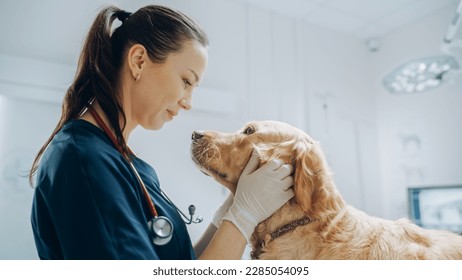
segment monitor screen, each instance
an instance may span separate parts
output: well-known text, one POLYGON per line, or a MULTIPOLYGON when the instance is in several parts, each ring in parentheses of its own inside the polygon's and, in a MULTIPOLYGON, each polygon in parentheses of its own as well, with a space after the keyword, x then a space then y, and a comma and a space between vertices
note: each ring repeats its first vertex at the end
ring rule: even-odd
POLYGON ((452 231, 458 233, 462 233, 462 185, 458 186, 442 186, 420 187, 408 187, 409 209, 410 217, 412 221, 423 228, 434 229, 442 229, 452 231))

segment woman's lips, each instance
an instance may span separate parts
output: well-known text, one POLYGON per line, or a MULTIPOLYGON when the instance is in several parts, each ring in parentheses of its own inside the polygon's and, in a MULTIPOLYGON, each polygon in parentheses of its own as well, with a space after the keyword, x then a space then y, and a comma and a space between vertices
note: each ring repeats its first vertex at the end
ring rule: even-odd
POLYGON ((173 119, 173 117, 175 117, 178 113, 175 112, 170 110, 167 110, 168 113, 171 119, 173 119))

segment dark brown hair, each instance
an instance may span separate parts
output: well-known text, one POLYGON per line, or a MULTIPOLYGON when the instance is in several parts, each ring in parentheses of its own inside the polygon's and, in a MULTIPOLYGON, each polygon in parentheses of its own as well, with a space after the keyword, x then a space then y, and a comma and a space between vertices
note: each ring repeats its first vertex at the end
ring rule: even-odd
POLYGON ((61 117, 56 127, 46 142, 41 148, 33 162, 29 175, 30 184, 33 185, 33 177, 38 168, 40 158, 53 138, 68 120, 78 118, 86 108, 87 104, 93 100, 97 100, 108 119, 115 132, 117 140, 124 151, 127 152, 127 145, 122 135, 126 122, 125 114, 119 100, 119 91, 120 85, 118 79, 124 59, 124 55, 133 44, 141 44, 146 48, 149 58, 155 63, 163 63, 170 53, 180 52, 185 42, 189 40, 195 40, 205 47, 209 46, 206 34, 197 23, 182 13, 163 6, 150 5, 140 9, 132 14, 113 6, 106 7, 99 12, 88 33, 79 60, 76 75, 63 100, 61 117), (115 19, 119 19, 123 23, 112 31, 112 26, 115 19), (122 118, 122 125, 119 123, 122 118))

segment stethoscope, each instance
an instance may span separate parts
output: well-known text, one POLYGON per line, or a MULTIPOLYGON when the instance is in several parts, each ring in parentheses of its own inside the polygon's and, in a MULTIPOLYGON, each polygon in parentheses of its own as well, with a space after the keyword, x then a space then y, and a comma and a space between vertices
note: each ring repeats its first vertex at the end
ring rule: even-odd
MULTIPOLYGON (((148 222, 148 228, 154 245, 161 246, 169 243, 173 236, 174 228, 172 221, 167 216, 159 216, 156 208, 150 196, 144 183, 132 162, 131 162, 126 154, 125 154, 112 133, 101 118, 94 108, 89 104, 87 107, 90 112, 98 124, 105 132, 119 151, 127 160, 134 172, 142 188, 143 194, 148 206, 151 216, 151 218, 148 222)), ((162 189, 159 190, 163 198, 176 209, 186 224, 199 223, 203 221, 202 217, 199 216, 194 219, 195 209, 195 205, 190 205, 188 209, 189 213, 189 217, 185 214, 176 206, 162 189)), ((131 150, 129 149, 132 154, 131 150)))
POLYGON ((160 188, 161 195, 162 195, 165 200, 171 204, 182 217, 184 222, 184 223, 188 225, 193 223, 196 224, 200 223, 204 220, 203 219, 201 216, 197 216, 194 220, 195 211, 196 209, 194 205, 189 205, 188 209, 189 215, 189 217, 185 214, 175 205, 164 191, 160 188))

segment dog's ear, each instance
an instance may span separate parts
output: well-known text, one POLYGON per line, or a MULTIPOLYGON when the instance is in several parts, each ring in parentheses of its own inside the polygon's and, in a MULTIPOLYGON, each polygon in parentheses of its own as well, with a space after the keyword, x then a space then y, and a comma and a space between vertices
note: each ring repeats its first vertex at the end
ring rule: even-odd
POLYGON ((294 143, 294 166, 295 170, 294 175, 294 192, 296 201, 300 206, 307 215, 312 207, 312 200, 315 189, 317 179, 316 178, 316 158, 312 154, 313 142, 303 139, 305 140, 300 140, 294 143))
POLYGON ((295 158, 294 190, 296 202, 298 203, 307 216, 311 217, 320 216, 333 212, 337 213, 344 205, 343 199, 337 191, 333 182, 331 173, 320 147, 319 143, 314 141, 306 141, 302 140, 297 142, 294 146, 295 158))

